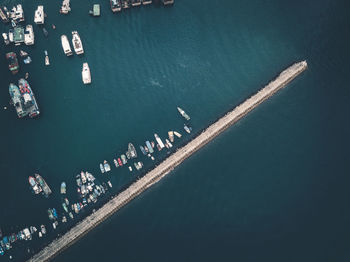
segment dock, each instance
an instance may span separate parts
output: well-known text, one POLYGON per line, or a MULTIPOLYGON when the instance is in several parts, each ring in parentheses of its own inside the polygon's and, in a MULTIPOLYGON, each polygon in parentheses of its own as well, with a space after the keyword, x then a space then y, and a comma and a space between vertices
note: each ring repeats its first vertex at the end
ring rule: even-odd
POLYGON ((34 262, 39 262, 48 261, 73 244, 103 221, 112 215, 140 194, 159 181, 185 160, 238 121, 273 95, 284 87, 307 69, 307 61, 301 61, 290 66, 281 73, 272 81, 256 93, 212 124, 192 140, 164 160, 157 166, 142 177, 133 183, 126 189, 114 197, 108 202, 100 208, 77 224, 66 233, 53 241, 38 253, 33 256, 29 261, 34 262))

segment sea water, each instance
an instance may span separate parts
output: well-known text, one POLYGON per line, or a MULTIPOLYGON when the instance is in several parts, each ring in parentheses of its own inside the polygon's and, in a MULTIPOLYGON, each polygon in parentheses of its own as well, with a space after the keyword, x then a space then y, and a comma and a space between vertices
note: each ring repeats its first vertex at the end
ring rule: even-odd
MULTIPOLYGON (((288 86, 186 161, 163 180, 148 190, 55 259, 55 261, 267 261, 350 261, 350 251, 346 241, 350 233, 349 152, 349 64, 349 4, 345 1, 257 1, 175 0, 173 7, 143 6, 113 14, 107 0, 101 2, 101 17, 94 18, 87 15, 95 1, 77 0, 71 1, 72 12, 65 16, 58 13, 61 1, 6 0, 0 3, 9 7, 22 2, 27 23, 34 24, 35 45, 17 47, 0 45, 1 92, 0 97, 1 142, 0 181, 0 226, 4 234, 20 231, 27 226, 45 224, 49 232, 44 238, 16 242, 1 260, 23 261, 85 215, 87 211, 74 220, 53 230, 46 209, 54 207, 62 214, 60 188, 61 181, 67 182, 67 195, 71 202, 77 201, 75 177, 81 170, 91 171, 101 182, 111 180, 114 194, 142 173, 130 172, 124 166, 102 175, 98 166, 105 158, 113 166, 113 159, 126 152, 129 141, 134 144, 147 170, 156 164, 141 154, 138 147, 147 140, 154 140, 154 133, 165 139, 169 130, 177 130, 184 136, 173 145, 181 146, 198 132, 262 87, 293 62, 307 59, 310 68, 288 86), (42 114, 37 119, 18 119, 13 107, 9 105, 8 84, 17 82, 27 71, 42 114), (79 31, 85 51, 83 56, 65 57, 59 37, 65 33, 70 40, 73 29, 79 31), (20 64, 20 72, 13 77, 7 68, 5 52, 26 50, 34 61, 29 65, 20 64), (27 177, 40 172, 54 192, 48 199, 31 193, 27 177), (33 23, 34 12, 38 4, 43 4, 47 15, 45 27, 49 32, 48 38, 44 37, 41 27, 33 23), (181 106, 191 117, 192 135, 186 135, 183 129, 184 120, 175 109, 181 106), (83 62, 89 62, 93 83, 85 87, 80 79, 83 62), (48 50, 51 66, 44 66, 44 50, 48 50)), ((155 154, 156 161, 168 155, 163 151, 155 154)), ((3 33, 9 26, 0 25, 3 33)))

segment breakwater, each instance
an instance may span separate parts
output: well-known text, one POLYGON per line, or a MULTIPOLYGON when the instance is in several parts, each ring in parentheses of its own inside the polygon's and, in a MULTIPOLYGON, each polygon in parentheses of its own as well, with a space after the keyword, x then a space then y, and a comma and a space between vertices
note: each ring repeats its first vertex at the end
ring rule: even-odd
POLYGON ((31 258, 29 261, 47 261, 51 259, 56 255, 71 245, 99 224, 148 188, 160 180, 187 158, 197 151, 221 133, 240 119, 289 83, 305 70, 307 66, 306 60, 301 62, 296 63, 289 67, 281 73, 276 78, 263 88, 215 122, 206 129, 186 145, 180 148, 141 178, 133 183, 126 189, 117 195, 95 212, 90 215, 76 225, 66 233, 52 242, 42 250, 31 258))

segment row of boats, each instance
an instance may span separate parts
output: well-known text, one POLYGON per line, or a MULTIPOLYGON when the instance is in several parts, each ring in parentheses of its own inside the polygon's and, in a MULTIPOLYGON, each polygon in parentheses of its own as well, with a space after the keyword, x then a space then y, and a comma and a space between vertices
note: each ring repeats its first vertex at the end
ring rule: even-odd
MULTIPOLYGON (((92 174, 88 172, 81 171, 81 173, 76 176, 77 190, 80 199, 74 203, 70 203, 66 196, 62 201, 62 215, 59 215, 56 208, 49 208, 47 211, 48 217, 52 224, 52 228, 55 230, 59 224, 60 218, 62 223, 66 223, 68 221, 67 217, 74 220, 74 214, 72 213, 78 214, 91 203, 96 203, 99 197, 105 194, 112 187, 112 183, 110 181, 100 184, 92 174)), ((32 226, 25 228, 17 233, 13 233, 3 236, 0 229, 0 255, 4 255, 6 251, 10 250, 15 242, 22 240, 28 241, 33 239, 33 237, 43 237, 47 232, 46 226, 43 224, 38 227, 32 226)), ((45 180, 37 173, 33 176, 29 176, 28 181, 34 194, 39 194, 41 193, 48 197, 52 192, 45 180)), ((66 194, 66 186, 65 182, 62 182, 61 187, 61 194, 66 194)))
MULTIPOLYGON (((107 192, 112 186, 111 181, 99 183, 97 179, 92 174, 88 172, 81 171, 75 178, 76 180, 78 199, 75 203, 70 203, 67 197, 65 197, 67 190, 66 182, 61 182, 60 192, 64 198, 62 198, 62 213, 60 216, 57 208, 49 208, 47 211, 48 217, 52 224, 52 228, 55 230, 59 224, 59 220, 62 223, 67 223, 69 217, 71 220, 89 205, 97 202, 100 197, 107 193, 107 192)), ((12 244, 19 240, 32 240, 33 236, 37 236, 40 238, 48 232, 44 224, 39 227, 39 231, 34 225, 24 229, 17 233, 10 234, 4 237, 0 236, 0 255, 4 255, 6 251, 12 248, 12 244)), ((155 142, 147 140, 144 146, 140 145, 140 149, 143 154, 153 158, 154 159, 152 155, 157 147, 160 152, 164 147, 171 148, 176 136, 181 139, 182 135, 176 131, 169 131, 164 143, 157 134, 154 134, 155 142)), ((47 198, 52 192, 46 181, 38 174, 33 175, 28 178, 28 181, 34 194, 38 195, 42 194, 47 198)), ((129 160, 136 159, 138 155, 135 147, 132 143, 128 143, 128 150, 117 159, 114 159, 114 163, 117 168, 127 164, 129 160)), ((99 165, 102 173, 111 171, 111 167, 106 160, 99 165)), ((183 109, 178 107, 179 114, 187 120, 191 119, 183 109)), ((134 163, 135 168, 138 169, 142 168, 143 163, 139 161, 134 163)), ((129 168, 132 171, 131 165, 129 168)))
POLYGON ((33 192, 36 194, 38 194, 42 193, 45 197, 48 197, 52 192, 50 188, 46 182, 39 174, 35 174, 35 176, 29 176, 28 181, 31 187, 33 192))
POLYGON ((26 45, 34 45, 35 41, 35 37, 32 25, 28 24, 25 28, 18 26, 12 29, 9 29, 9 31, 7 34, 6 32, 2 33, 3 40, 5 45, 9 45, 10 43, 14 43, 17 47, 23 43, 26 45))
MULTIPOLYGON (((84 51, 81 39, 77 31, 72 31, 72 43, 75 53, 78 55, 84 54, 84 51)), ((66 35, 62 35, 61 38, 61 42, 63 50, 65 54, 65 55, 69 56, 73 55, 73 53, 67 36, 66 35)))
POLYGON ((15 242, 23 240, 25 241, 32 240, 32 235, 38 232, 38 236, 41 237, 47 233, 45 225, 42 224, 38 230, 35 226, 31 226, 23 229, 16 233, 12 233, 6 236, 0 237, 0 255, 4 255, 6 251, 10 250, 15 242))
MULTIPOLYGON (((84 54, 84 51, 81 39, 77 31, 72 31, 72 43, 74 50, 77 55, 81 55, 84 54)), ((91 74, 90 69, 88 63, 84 62, 86 63, 83 63, 82 74, 82 80, 84 84, 90 84, 91 82, 91 74)), ((65 35, 61 35, 61 42, 63 50, 66 56, 70 56, 74 54, 73 53, 67 36, 65 35)))
MULTIPOLYGON (((152 155, 155 151, 156 147, 160 152, 163 148, 172 149, 175 136, 181 139, 182 135, 176 131, 168 131, 168 137, 163 141, 156 132, 154 136, 156 142, 147 140, 144 145, 140 145, 139 147, 143 155, 145 155, 154 160, 154 158, 152 155)), ((116 168, 121 167, 126 165, 130 159, 137 158, 137 153, 136 149, 132 143, 128 143, 128 150, 125 154, 121 154, 120 157, 114 158, 113 161, 116 168)), ((111 171, 111 167, 107 160, 105 160, 101 163, 99 165, 101 173, 106 173, 111 171)), ((182 117, 184 117, 188 121, 190 120, 190 116, 181 108, 177 107, 178 110, 182 117)), ((143 163, 140 161, 134 162, 134 166, 138 171, 143 167, 143 163)), ((192 128, 184 123, 184 128, 187 133, 191 133, 192 128)), ((133 170, 132 166, 128 166, 130 172, 134 171, 133 170)))
MULTIPOLYGON (((110 0, 110 3, 112 12, 119 12, 123 9, 127 9, 131 7, 136 7, 136 6, 152 4, 152 0, 110 0)), ((174 2, 174 0, 162 0, 162 3, 165 5, 173 4, 174 2)), ((161 1, 157 0, 153 0, 153 2, 159 3, 161 1)))

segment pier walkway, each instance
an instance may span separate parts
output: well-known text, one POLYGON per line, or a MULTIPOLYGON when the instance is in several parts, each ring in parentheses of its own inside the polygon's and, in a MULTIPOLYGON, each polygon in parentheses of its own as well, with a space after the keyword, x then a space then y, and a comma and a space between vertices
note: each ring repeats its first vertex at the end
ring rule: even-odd
POLYGON ((160 180, 187 158, 197 151, 221 133, 274 94, 285 86, 305 70, 307 69, 307 64, 305 60, 294 64, 282 72, 278 77, 252 96, 236 107, 206 129, 194 139, 171 155, 144 176, 129 186, 128 188, 117 195, 95 212, 84 219, 63 235, 52 242, 38 253, 33 256, 29 261, 34 262, 39 262, 48 261, 78 240, 99 224, 148 188, 160 180))

